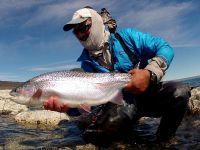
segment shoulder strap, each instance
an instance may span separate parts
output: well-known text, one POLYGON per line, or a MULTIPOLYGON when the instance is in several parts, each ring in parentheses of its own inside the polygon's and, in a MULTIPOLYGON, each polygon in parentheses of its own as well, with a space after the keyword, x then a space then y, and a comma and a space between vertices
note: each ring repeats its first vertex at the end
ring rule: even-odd
MULTIPOLYGON (((134 65, 136 65, 139 61, 135 55, 128 47, 124 42, 122 38, 119 33, 117 33, 116 31, 115 36, 118 40, 122 46, 124 50, 133 64, 134 65)), ((135 43, 133 43, 134 49, 136 49, 136 47, 135 43)))

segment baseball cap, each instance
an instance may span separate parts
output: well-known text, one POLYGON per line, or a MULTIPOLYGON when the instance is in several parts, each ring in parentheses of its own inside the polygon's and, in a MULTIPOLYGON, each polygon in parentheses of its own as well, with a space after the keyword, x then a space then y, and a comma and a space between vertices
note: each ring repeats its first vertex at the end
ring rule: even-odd
POLYGON ((83 8, 78 10, 73 14, 73 15, 72 19, 64 25, 63 29, 64 31, 68 31, 72 29, 74 26, 75 25, 81 23, 85 21, 89 18, 91 18, 91 14, 88 8, 83 8))

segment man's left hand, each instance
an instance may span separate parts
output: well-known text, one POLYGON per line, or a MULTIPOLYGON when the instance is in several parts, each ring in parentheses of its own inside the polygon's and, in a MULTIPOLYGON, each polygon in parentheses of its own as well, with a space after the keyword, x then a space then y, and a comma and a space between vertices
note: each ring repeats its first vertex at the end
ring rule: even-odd
POLYGON ((125 88, 125 90, 126 90, 134 94, 140 94, 146 91, 148 87, 150 84, 150 72, 148 70, 142 69, 133 69, 128 72, 132 75, 132 79, 129 82, 125 88))

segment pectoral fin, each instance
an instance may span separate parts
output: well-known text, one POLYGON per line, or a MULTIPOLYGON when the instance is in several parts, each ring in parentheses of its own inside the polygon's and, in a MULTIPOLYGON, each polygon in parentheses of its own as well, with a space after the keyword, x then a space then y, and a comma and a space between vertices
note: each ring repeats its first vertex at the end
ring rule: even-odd
POLYGON ((119 91, 116 91, 116 93, 114 97, 112 98, 110 102, 114 103, 118 105, 123 105, 123 96, 121 90, 117 90, 119 91))
POLYGON ((35 99, 36 97, 37 99, 41 97, 42 93, 42 91, 43 90, 39 89, 34 93, 35 94, 31 97, 35 99))
MULTIPOLYGON (((91 106, 90 106, 87 104, 80 104, 80 108, 85 111, 89 113, 91 113, 91 106)), ((81 110, 80 111, 81 113, 81 110)))

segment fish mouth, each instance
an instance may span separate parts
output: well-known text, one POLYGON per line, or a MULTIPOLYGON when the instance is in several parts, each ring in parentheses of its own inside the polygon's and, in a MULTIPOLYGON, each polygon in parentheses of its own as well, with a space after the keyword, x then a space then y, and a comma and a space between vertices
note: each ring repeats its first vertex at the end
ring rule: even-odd
POLYGON ((22 96, 18 93, 14 91, 12 91, 9 93, 11 97, 10 96, 10 100, 16 103, 20 104, 25 105, 29 103, 29 99, 27 99, 27 98, 22 96))
POLYGON ((16 92, 15 88, 14 90, 10 91, 9 95, 15 97, 20 95, 16 92))

